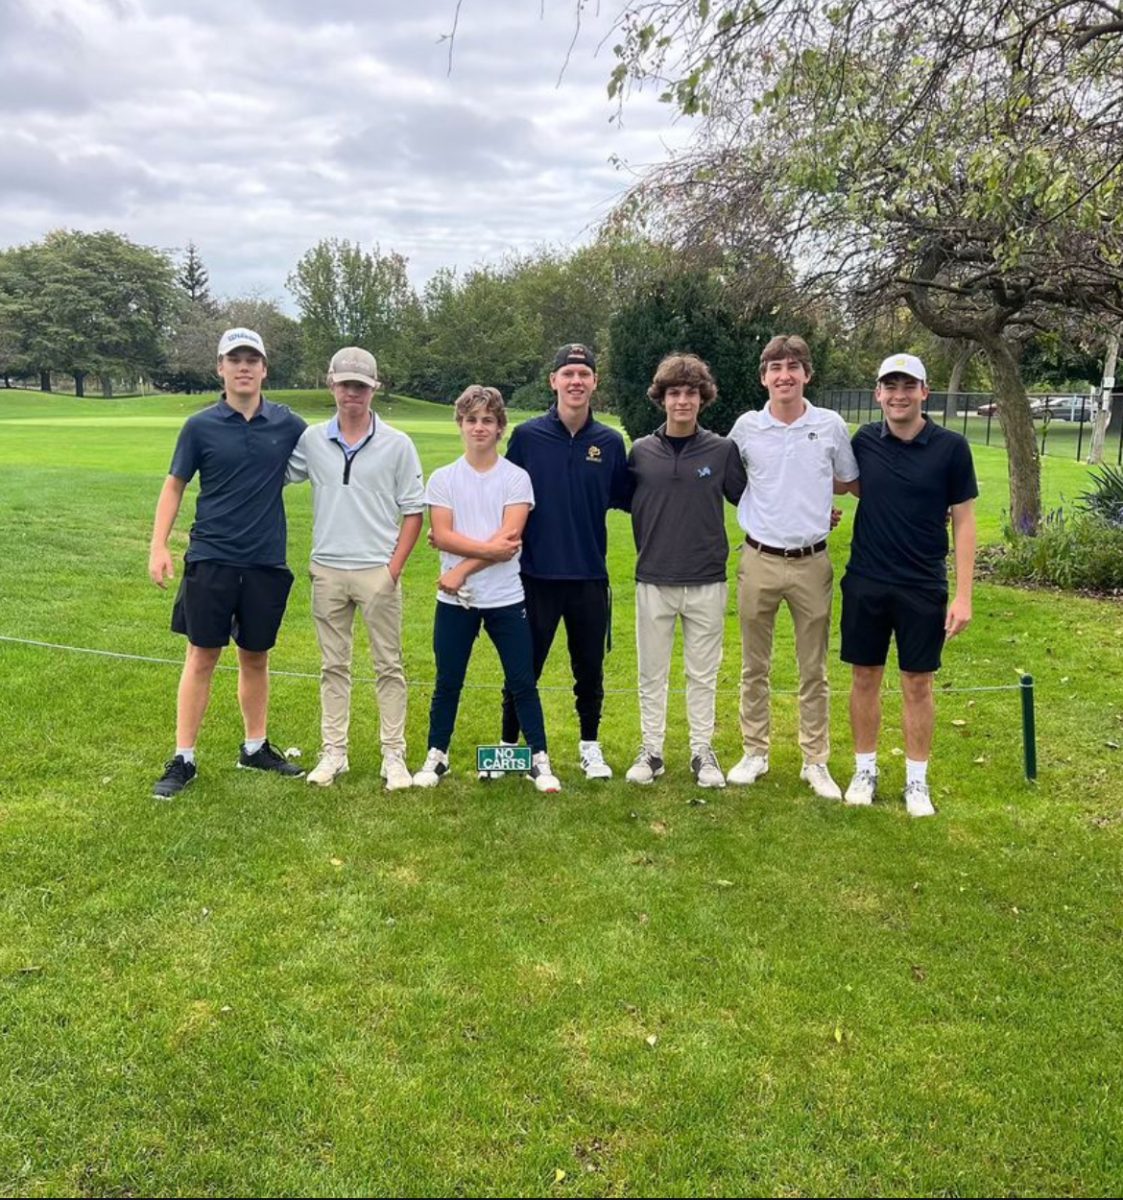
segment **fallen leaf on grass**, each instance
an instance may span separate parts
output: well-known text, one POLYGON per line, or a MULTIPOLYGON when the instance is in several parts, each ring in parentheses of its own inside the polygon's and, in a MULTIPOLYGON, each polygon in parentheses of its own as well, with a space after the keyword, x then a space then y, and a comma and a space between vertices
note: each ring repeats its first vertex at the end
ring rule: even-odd
POLYGON ((842 1044, 844 1036, 840 1026, 836 1026, 834 1030, 834 1039, 837 1044, 842 1044))
POLYGON ((665 822, 656 819, 649 827, 652 832, 659 836, 664 836, 668 833, 668 828, 665 822))
POLYGON ((656 1045, 658 1040, 657 1035, 652 1034, 646 1037, 645 1041, 648 1046, 654 1048, 656 1045))
POLYGON ((687 802, 691 806, 706 806, 707 802, 703 797, 693 797, 687 802))
POLYGON ((648 914, 646 912, 637 913, 637 921, 642 925, 648 924, 650 919, 648 914))
POLYGON ((914 979, 918 982, 923 982, 926 978, 926 972, 921 966, 914 964, 911 967, 911 972, 914 979))
POLYGON ((29 975, 42 973, 43 969, 42 965, 27 965, 17 969, 17 973, 23 975, 29 975))
POLYGON ((344 866, 343 860, 334 857, 329 860, 331 865, 337 868, 344 866))
POLYGON ((892 747, 891 754, 895 756, 902 756, 904 753, 903 749, 899 747, 892 747))
POLYGON ((963 719, 954 719, 950 722, 955 728, 964 727, 967 725, 967 721, 963 719))
POLYGON ((719 879, 715 881, 716 886, 723 888, 730 888, 735 886, 733 881, 723 879, 719 879))
POLYGON ((984 756, 979 756, 972 761, 976 764, 985 764, 987 760, 984 756))
POLYGON ((567 1176, 567 1172, 560 1168, 556 1168, 554 1174, 554 1182, 555 1184, 563 1182, 567 1176))
POLYGON ((1116 750, 1120 749, 1120 743, 1113 741, 1109 740, 1104 743, 1107 748, 1111 749, 1116 750))

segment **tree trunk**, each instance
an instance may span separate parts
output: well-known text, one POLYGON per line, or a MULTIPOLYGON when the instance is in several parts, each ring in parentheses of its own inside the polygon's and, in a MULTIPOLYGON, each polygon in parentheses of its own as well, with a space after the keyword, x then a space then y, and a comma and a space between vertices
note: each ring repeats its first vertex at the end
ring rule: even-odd
POLYGON ((1113 395, 1120 336, 1119 332, 1114 332, 1108 337, 1100 402, 1093 428, 1092 443, 1088 459, 1090 465, 1102 465, 1107 432, 1111 420, 1113 395))
POLYGON ((113 390, 113 380, 111 376, 102 374, 101 378, 102 394, 103 398, 112 398, 114 393, 113 390))
POLYGON ((969 343, 959 343, 947 389, 947 421, 958 415, 958 398, 961 391, 962 379, 967 365, 974 354, 976 347, 969 343))
POLYGON ((75 396, 81 398, 85 396, 84 384, 86 372, 82 371, 74 371, 75 389, 75 396))
POLYGON ((1000 423, 1005 437, 1009 468, 1010 517, 1012 526, 1017 533, 1033 536, 1038 532, 1041 516, 1040 461, 1033 422, 1019 364, 1010 346, 1000 334, 987 333, 978 339, 990 362, 1000 423))
POLYGON ((42 392, 52 392, 51 378, 51 374, 49 370, 40 370, 40 386, 42 392))

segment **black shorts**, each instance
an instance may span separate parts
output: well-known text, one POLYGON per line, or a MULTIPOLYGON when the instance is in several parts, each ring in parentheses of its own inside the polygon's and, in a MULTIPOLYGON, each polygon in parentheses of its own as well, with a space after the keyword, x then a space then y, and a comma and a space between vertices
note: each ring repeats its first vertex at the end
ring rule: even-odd
POLYGON ((841 657, 844 662, 860 666, 885 666, 891 635, 896 639, 898 663, 901 670, 913 673, 929 673, 939 670, 944 641, 947 600, 947 587, 887 584, 846 573, 842 580, 841 657))
POLYGON ((186 635, 190 643, 201 648, 225 647, 232 636, 238 646, 249 651, 259 652, 271 649, 275 643, 294 577, 287 567, 242 567, 206 560, 185 562, 183 575, 173 609, 171 631, 186 635))

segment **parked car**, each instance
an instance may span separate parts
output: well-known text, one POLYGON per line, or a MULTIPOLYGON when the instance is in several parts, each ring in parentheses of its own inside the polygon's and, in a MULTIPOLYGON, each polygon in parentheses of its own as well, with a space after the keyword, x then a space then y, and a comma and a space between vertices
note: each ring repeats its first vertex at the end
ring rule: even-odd
POLYGON ((1031 413, 1035 419, 1050 420, 1071 420, 1080 421, 1087 418, 1088 403, 1086 397, 1075 395, 1043 397, 1031 400, 1030 407, 1031 413))
POLYGON ((998 407, 997 402, 989 402, 978 406, 975 411, 977 415, 987 417, 997 415, 998 407))

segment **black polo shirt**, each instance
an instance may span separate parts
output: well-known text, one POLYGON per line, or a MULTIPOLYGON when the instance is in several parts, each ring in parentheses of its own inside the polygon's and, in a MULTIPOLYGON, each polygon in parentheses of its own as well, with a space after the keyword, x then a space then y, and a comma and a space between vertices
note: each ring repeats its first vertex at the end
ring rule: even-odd
POLYGON ((209 560, 240 566, 284 566, 286 557, 286 521, 282 498, 286 464, 307 423, 287 407, 264 399, 249 422, 222 397, 216 404, 189 417, 179 435, 169 473, 188 483, 198 472, 200 485, 187 555, 187 561, 209 560))
POLYGON ((949 507, 977 497, 978 491, 971 452, 965 437, 925 419, 925 427, 912 442, 894 437, 885 421, 865 425, 853 436, 852 447, 859 466, 861 487, 847 572, 891 584, 946 586, 949 543, 947 517, 949 507))

